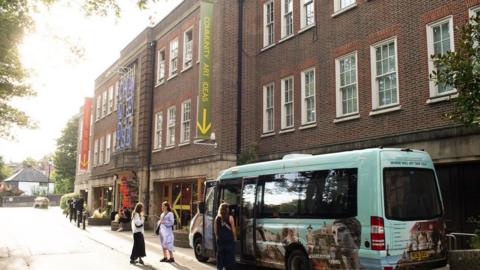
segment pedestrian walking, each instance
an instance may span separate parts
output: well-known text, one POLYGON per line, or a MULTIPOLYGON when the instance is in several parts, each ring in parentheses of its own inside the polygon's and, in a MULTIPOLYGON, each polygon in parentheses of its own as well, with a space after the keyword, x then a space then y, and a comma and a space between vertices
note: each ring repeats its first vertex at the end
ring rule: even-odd
POLYGON ((71 222, 74 216, 74 210, 75 212, 74 207, 75 207, 74 204, 74 199, 71 199, 69 205, 69 218, 70 222, 71 222))
POLYGON ((158 221, 157 227, 159 227, 159 236, 161 244, 163 251, 164 257, 160 262, 175 262, 173 255, 174 247, 174 238, 173 231, 174 221, 174 216, 171 210, 170 204, 166 201, 161 205, 162 211, 159 222, 158 221))
POLYGON ((229 212, 229 205, 226 203, 221 203, 219 207, 217 217, 216 215, 215 222, 214 231, 216 239, 217 247, 217 270, 231 270, 235 269, 235 247, 236 231, 234 219, 229 212))
POLYGON ((144 233, 144 226, 145 218, 143 212, 143 203, 137 203, 135 207, 133 215, 132 224, 133 239, 134 241, 132 251, 130 258, 130 263, 134 265, 137 261, 136 260, 138 257, 138 263, 144 264, 142 257, 146 256, 145 248, 144 233))

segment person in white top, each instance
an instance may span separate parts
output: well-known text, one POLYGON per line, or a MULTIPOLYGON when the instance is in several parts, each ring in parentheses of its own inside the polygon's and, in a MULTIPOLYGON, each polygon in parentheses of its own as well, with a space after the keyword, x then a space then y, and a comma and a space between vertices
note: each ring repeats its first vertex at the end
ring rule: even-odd
POLYGON ((167 201, 162 203, 162 213, 158 222, 157 226, 160 226, 159 230, 159 234, 160 240, 162 246, 164 257, 160 262, 174 262, 173 254, 174 248, 174 238, 173 231, 174 221, 174 217, 169 204, 167 201))
POLYGON ((144 224, 145 218, 143 212, 143 203, 137 203, 135 207, 131 224, 132 228, 134 242, 130 259, 130 264, 135 264, 137 258, 139 259, 138 263, 144 264, 142 257, 146 256, 145 248, 144 235, 144 224))

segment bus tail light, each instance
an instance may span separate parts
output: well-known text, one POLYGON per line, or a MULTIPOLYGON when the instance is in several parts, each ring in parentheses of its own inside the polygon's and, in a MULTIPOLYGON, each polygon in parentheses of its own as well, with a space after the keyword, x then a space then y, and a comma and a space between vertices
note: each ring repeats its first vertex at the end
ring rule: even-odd
POLYGON ((385 270, 393 270, 393 267, 391 266, 386 266, 382 269, 385 270))
POLYGON ((371 216, 371 243, 372 241, 371 249, 374 250, 385 250, 385 238, 384 225, 384 221, 382 217, 371 216))

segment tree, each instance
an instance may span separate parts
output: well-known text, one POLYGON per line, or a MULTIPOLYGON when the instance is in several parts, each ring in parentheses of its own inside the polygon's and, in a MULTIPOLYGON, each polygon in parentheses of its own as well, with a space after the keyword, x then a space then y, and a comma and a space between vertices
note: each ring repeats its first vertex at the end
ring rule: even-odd
POLYGON ((452 112, 446 114, 449 118, 468 126, 480 126, 480 15, 476 17, 472 17, 461 29, 461 37, 458 43, 458 48, 453 52, 449 52, 443 55, 434 55, 432 56, 436 69, 430 77, 438 84, 445 84, 450 85, 457 89, 458 95, 454 102, 455 106, 452 112))
POLYGON ((53 158, 55 169, 55 173, 53 176, 55 180, 55 193, 66 193, 73 192, 76 168, 77 146, 77 141, 79 122, 79 117, 75 116, 69 120, 61 135, 57 140, 57 148, 53 158))
POLYGON ((31 19, 30 19, 27 0, 18 0, 14 1, 6 0, 0 0, 0 95, 0 137, 9 137, 12 126, 27 127, 34 127, 34 125, 27 115, 23 112, 13 107, 9 103, 12 98, 29 96, 34 94, 27 83, 25 82, 28 75, 21 65, 17 46, 21 42, 24 35, 31 25, 31 19))
MULTIPOLYGON (((32 120, 26 113, 14 107, 10 104, 11 100, 16 97, 25 97, 35 95, 35 93, 26 82, 29 75, 27 71, 22 67, 19 55, 18 46, 21 43, 24 36, 31 28, 33 22, 30 15, 36 4, 41 4, 52 5, 59 1, 68 2, 73 0, 0 0, 0 108, 0 138, 6 138, 11 137, 11 131, 13 127, 31 128, 35 128, 36 124, 32 120)), ((112 12, 118 17, 122 13, 119 4, 119 0, 82 0, 81 3, 83 9, 87 15, 96 15, 105 16, 112 12)), ((141 9, 146 8, 149 2, 155 2, 158 0, 136 0, 137 6, 141 9)))
POLYGON ((38 161, 37 161, 34 159, 30 157, 27 157, 23 162, 22 160, 22 165, 25 167, 38 167, 38 161))
POLYGON ((7 166, 6 165, 4 161, 2 156, 0 156, 0 181, 2 181, 9 177, 12 174, 11 169, 7 166))

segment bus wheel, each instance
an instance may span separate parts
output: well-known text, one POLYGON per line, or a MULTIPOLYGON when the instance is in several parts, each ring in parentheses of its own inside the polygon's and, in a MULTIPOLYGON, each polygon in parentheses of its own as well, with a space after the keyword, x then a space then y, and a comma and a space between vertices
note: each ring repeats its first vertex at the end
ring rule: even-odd
POLYGON ((202 247, 202 240, 201 236, 198 236, 194 238, 194 253, 197 260, 201 262, 206 262, 208 259, 208 257, 203 256, 202 253, 203 248, 202 247))
POLYGON ((287 270, 309 270, 311 269, 308 257, 307 256, 302 250, 297 249, 293 251, 292 251, 288 257, 287 266, 287 270))

